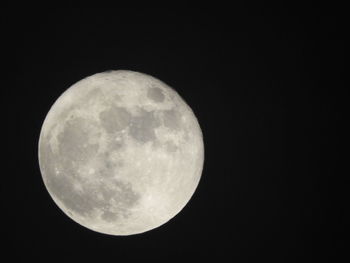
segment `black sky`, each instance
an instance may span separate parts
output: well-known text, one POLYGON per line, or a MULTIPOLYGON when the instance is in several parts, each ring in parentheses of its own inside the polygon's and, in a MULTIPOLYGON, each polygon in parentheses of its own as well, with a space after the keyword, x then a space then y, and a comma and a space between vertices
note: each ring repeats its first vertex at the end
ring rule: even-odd
POLYGON ((165 262, 182 262, 189 258, 217 260, 212 262, 254 262, 258 259, 281 262, 308 262, 320 259, 335 260, 345 248, 349 217, 344 166, 345 158, 342 152, 345 143, 343 137, 345 98, 344 20, 341 13, 318 7, 294 9, 289 8, 193 9, 123 9, 113 7, 106 9, 59 9, 47 11, 4 10, 2 18, 6 67, 2 97, 6 121, 6 173, 2 173, 1 197, 2 217, 7 219, 3 225, 1 237, 13 259, 73 260, 102 261, 107 260, 130 262, 159 259, 165 262), (82 227, 65 216, 51 200, 42 182, 37 159, 37 146, 41 125, 50 107, 61 93, 75 82, 89 75, 111 69, 130 69, 155 76, 175 88, 193 109, 203 130, 205 145, 205 164, 201 182, 195 194, 184 210, 168 223, 148 233, 127 237, 115 237, 96 233, 82 227))

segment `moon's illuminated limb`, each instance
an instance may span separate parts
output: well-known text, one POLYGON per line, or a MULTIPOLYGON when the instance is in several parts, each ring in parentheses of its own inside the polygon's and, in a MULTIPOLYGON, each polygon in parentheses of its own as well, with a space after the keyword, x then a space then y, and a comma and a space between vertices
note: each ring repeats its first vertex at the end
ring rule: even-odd
POLYGON ((156 228, 171 219, 186 205, 199 183, 204 159, 204 150, 201 129, 192 111, 176 92, 158 79, 141 73, 120 70, 95 74, 76 83, 60 96, 49 111, 42 127, 39 143, 39 163, 45 185, 56 204, 73 220, 92 230, 113 235, 129 235, 143 232, 156 228))

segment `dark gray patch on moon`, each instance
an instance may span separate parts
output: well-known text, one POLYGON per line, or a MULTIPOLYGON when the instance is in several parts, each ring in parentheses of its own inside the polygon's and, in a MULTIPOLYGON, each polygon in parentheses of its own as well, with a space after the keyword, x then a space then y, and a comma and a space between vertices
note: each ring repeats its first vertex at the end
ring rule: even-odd
MULTIPOLYGON (((41 167, 45 175, 44 180, 49 192, 52 194, 64 204, 66 208, 82 216, 87 217, 91 215, 94 210, 103 207, 104 212, 102 218, 107 221, 116 220, 120 217, 127 217, 129 213, 128 209, 136 205, 141 196, 135 192, 134 192, 130 184, 120 181, 111 180, 112 188, 107 184, 96 182, 96 185, 92 184, 88 184, 78 177, 74 175, 65 173, 64 171, 60 171, 57 175, 52 167, 53 161, 58 162, 61 160, 59 155, 53 154, 49 146, 42 145, 40 154, 43 156, 41 164, 41 167), (78 182, 82 188, 79 190, 74 187, 74 182, 78 182), (114 208, 117 212, 110 211, 112 204, 112 199, 115 204, 114 208), (102 199, 97 196, 101 193, 102 199)), ((103 174, 96 174, 96 177, 103 174)))
MULTIPOLYGON (((128 209, 136 205, 141 196, 132 189, 131 184, 118 180, 110 180, 110 185, 97 181, 96 185, 92 184, 88 184, 78 177, 76 173, 77 166, 63 169, 65 166, 65 158, 60 154, 53 153, 49 143, 41 143, 39 148, 41 160, 40 166, 45 176, 43 178, 49 192, 62 202, 67 209, 84 217, 92 216, 92 212, 96 209, 103 208, 103 212, 102 219, 108 222, 114 221, 121 217, 126 218, 130 214, 128 209), (79 190, 74 187, 74 182, 79 183, 81 189, 79 190), (111 206, 114 206, 115 213, 111 211, 111 206), (102 197, 102 199, 98 197, 99 193, 102 197), (56 173, 56 168, 60 173, 56 173)), ((106 168, 97 172, 94 176, 106 176, 110 179, 113 174, 113 169, 106 168)))
POLYGON ((60 200, 66 207, 74 212, 84 216, 88 215, 92 212, 94 208, 102 204, 97 200, 93 198, 91 194, 87 194, 84 186, 82 183, 83 192, 78 192, 74 187, 72 183, 72 179, 69 175, 61 174, 57 176, 50 176, 48 180, 48 188, 52 194, 60 200))
MULTIPOLYGON (((74 212, 84 216, 90 214, 94 208, 99 206, 100 202, 94 199, 91 194, 87 194, 86 190, 83 183, 81 183, 82 189, 83 187, 83 192, 79 192, 74 188, 73 181, 78 180, 76 176, 69 174, 67 174, 62 171, 57 174, 53 171, 45 170, 45 183, 49 192, 61 201, 66 207, 74 212)), ((57 160, 59 160, 59 156, 53 154, 50 158, 57 160)), ((47 166, 43 163, 42 168, 47 166)), ((49 162, 47 165, 48 166, 52 165, 49 162)))
POLYGON ((142 110, 140 115, 132 118, 132 119, 129 132, 132 137, 137 140, 143 143, 155 140, 156 137, 154 129, 159 126, 159 122, 156 117, 155 117, 153 112, 148 112, 144 110, 142 110))
POLYGON ((165 126, 171 129, 178 130, 181 128, 181 116, 179 112, 177 110, 173 109, 171 110, 169 110, 163 111, 163 120, 164 126, 165 126))
POLYGON ((101 159, 101 161, 103 164, 102 168, 95 173, 104 178, 110 178, 116 175, 117 172, 118 174, 118 168, 122 167, 124 164, 122 160, 113 160, 113 162, 110 158, 106 157, 106 159, 101 159))
POLYGON ((105 154, 109 154, 109 152, 114 152, 112 151, 121 150, 124 146, 125 148, 125 141, 124 143, 125 137, 123 134, 113 133, 108 133, 107 136, 107 143, 108 147, 106 151, 105 150, 105 154))
POLYGON ((165 96, 164 95, 162 89, 161 89, 157 87, 150 87, 147 92, 147 97, 154 101, 155 102, 160 102, 164 101, 165 96))
POLYGON ((169 152, 173 153, 177 151, 178 149, 178 148, 175 144, 175 143, 171 141, 167 141, 166 144, 166 150, 169 152))
POLYGON ((94 89, 90 91, 89 91, 82 102, 89 101, 95 101, 99 99, 101 98, 99 97, 103 97, 103 93, 98 89, 94 89))
POLYGON ((140 195, 133 191, 130 183, 126 183, 119 180, 115 180, 115 188, 110 189, 106 191, 106 190, 101 189, 102 194, 107 202, 114 201, 115 205, 113 212, 108 205, 101 216, 102 219, 108 222, 113 222, 120 218, 127 218, 130 214, 129 208, 131 208, 137 204, 140 198, 140 195))
POLYGON ((102 167, 104 168, 98 170, 96 173, 100 175, 103 178, 110 178, 114 176, 115 175, 112 168, 111 167, 106 161, 105 163, 105 167, 102 167))
POLYGON ((109 211, 111 210, 106 210, 106 212, 105 210, 101 216, 102 219, 107 222, 113 222, 117 220, 118 219, 118 215, 116 213, 109 211))
POLYGON ((130 113, 125 109, 120 107, 113 106, 108 109, 104 111, 102 111, 99 115, 100 120, 103 127, 108 133, 112 133, 120 131, 124 129, 129 125, 131 117, 130 113))
POLYGON ((86 120, 82 118, 76 118, 71 120, 70 120, 65 124, 64 129, 57 137, 59 142, 59 151, 61 156, 71 162, 85 162, 92 158, 97 152, 98 148, 98 144, 90 144, 88 139, 92 136, 91 133, 91 128, 86 120))
POLYGON ((84 216, 89 214, 92 210, 100 204, 98 201, 93 199, 91 195, 85 193, 86 190, 83 183, 80 184, 83 188, 83 192, 81 193, 77 191, 74 187, 73 183, 76 179, 79 182, 72 169, 70 172, 72 173, 66 173, 67 169, 56 169, 60 172, 56 174, 53 164, 58 163, 58 166, 65 166, 61 163, 62 159, 59 155, 53 154, 49 149, 50 146, 44 143, 40 149, 40 155, 43 156, 42 161, 40 164, 41 168, 43 171, 45 184, 50 193, 60 200, 67 208, 75 212, 84 216))
POLYGON ((121 141, 111 140, 113 141, 110 141, 109 149, 110 151, 119 150, 125 146, 125 144, 121 141))

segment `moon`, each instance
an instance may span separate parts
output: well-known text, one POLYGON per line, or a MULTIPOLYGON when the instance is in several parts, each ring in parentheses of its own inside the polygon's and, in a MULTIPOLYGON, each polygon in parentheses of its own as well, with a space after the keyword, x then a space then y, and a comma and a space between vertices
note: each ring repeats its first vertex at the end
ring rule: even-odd
POLYGON ((204 163, 204 148, 202 132, 196 117, 191 109, 174 89, 156 78, 142 73, 124 70, 116 70, 94 74, 74 84, 59 97, 48 112, 41 129, 38 148, 39 164, 44 184, 55 203, 65 214, 80 225, 97 232, 113 235, 130 235, 142 233, 158 227, 167 222, 181 211, 193 195, 199 183, 204 163))

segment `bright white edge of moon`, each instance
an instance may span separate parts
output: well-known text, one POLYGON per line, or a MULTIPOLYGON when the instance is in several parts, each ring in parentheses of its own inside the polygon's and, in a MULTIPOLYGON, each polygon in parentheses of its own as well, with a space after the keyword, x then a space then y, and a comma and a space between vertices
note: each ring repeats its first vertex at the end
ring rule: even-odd
POLYGON ((42 126, 39 141, 39 164, 44 183, 52 199, 65 214, 81 225, 97 232, 113 235, 131 235, 145 232, 158 227, 168 221, 181 211, 190 199, 197 187, 202 173, 204 158, 204 149, 201 129, 193 112, 176 91, 158 79, 142 73, 124 70, 118 70, 99 73, 88 77, 74 84, 59 97, 49 111, 42 126))

